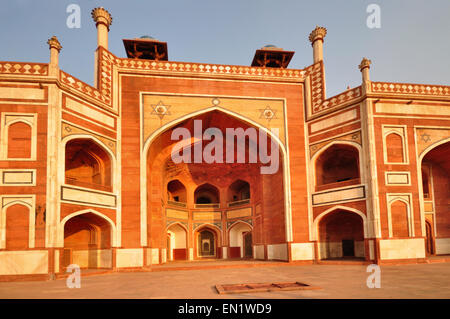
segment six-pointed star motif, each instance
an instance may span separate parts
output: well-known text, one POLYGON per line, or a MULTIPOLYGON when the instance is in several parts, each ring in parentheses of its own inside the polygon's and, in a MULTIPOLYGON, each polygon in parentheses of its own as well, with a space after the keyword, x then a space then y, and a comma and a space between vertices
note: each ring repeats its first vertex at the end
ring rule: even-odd
POLYGON ((151 114, 154 115, 156 115, 160 117, 160 119, 164 119, 162 118, 167 115, 171 115, 170 111, 169 110, 171 106, 170 105, 166 105, 162 102, 164 101, 159 101, 158 104, 151 104, 152 110, 151 114))

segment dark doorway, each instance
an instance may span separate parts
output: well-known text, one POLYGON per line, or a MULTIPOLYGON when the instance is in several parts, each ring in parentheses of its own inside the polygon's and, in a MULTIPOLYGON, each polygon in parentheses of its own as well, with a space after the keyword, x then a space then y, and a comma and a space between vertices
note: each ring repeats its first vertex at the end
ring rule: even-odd
POLYGON ((211 231, 205 230, 204 230, 199 233, 199 240, 198 244, 199 256, 204 257, 211 257, 215 256, 215 240, 214 235, 211 231))
POLYGON ((196 204, 210 204, 212 202, 210 198, 209 197, 201 196, 203 197, 198 197, 196 201, 196 204))
POLYGON ((354 245, 354 240, 342 240, 342 244, 343 256, 346 257, 353 257, 355 256, 354 245))
POLYGON ((252 244, 252 234, 251 232, 247 232, 243 234, 244 252, 244 258, 251 258, 253 257, 252 244))
POLYGON ((426 251, 427 255, 432 255, 434 254, 433 239, 432 227, 430 223, 431 222, 426 221, 425 226, 426 224, 426 251))

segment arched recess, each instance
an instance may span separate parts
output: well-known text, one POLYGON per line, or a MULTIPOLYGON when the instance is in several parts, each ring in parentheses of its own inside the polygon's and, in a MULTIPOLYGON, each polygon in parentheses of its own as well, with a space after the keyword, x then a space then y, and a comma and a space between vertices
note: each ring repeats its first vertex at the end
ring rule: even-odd
POLYGON ((142 147, 140 171, 140 182, 141 198, 147 199, 141 202, 141 245, 148 246, 148 237, 147 239, 148 228, 147 218, 148 212, 148 199, 147 195, 148 189, 147 181, 148 169, 147 167, 148 161, 147 155, 152 144, 160 135, 176 126, 184 121, 209 112, 218 111, 234 118, 240 120, 249 125, 262 130, 278 145, 282 161, 282 177, 284 198, 283 199, 284 211, 285 237, 288 242, 292 241, 292 221, 290 201, 291 196, 290 191, 290 183, 289 160, 285 146, 278 136, 270 130, 256 122, 241 115, 217 106, 215 106, 195 112, 183 116, 162 126, 150 135, 146 140, 142 141, 142 147))
POLYGON ((67 221, 76 216, 89 213, 96 215, 105 220, 109 224, 111 231, 111 247, 117 247, 118 239, 119 234, 118 233, 117 228, 114 222, 107 216, 93 209, 86 209, 84 210, 78 211, 70 214, 63 218, 58 225, 58 232, 57 247, 64 247, 64 227, 67 221))
POLYGON ((354 142, 337 140, 328 144, 318 151, 311 159, 312 165, 310 176, 311 189, 318 191, 331 188, 342 187, 358 184, 365 180, 365 175, 363 167, 361 166, 362 160, 362 150, 360 145, 354 142))
POLYGON ((409 204, 407 201, 400 198, 394 198, 388 203, 389 207, 389 236, 393 238, 401 238, 410 237, 412 233, 411 224, 411 220, 409 204))
POLYGON ((419 194, 421 218, 422 234, 426 237, 425 210, 425 201, 432 201, 433 209, 433 219, 434 223, 433 227, 435 239, 435 252, 437 255, 442 254, 450 254, 450 217, 450 208, 448 199, 450 198, 450 161, 447 159, 450 158, 450 138, 445 138, 430 145, 418 156, 417 167, 419 190, 419 194), (428 167, 431 173, 428 177, 431 181, 430 198, 424 198, 424 179, 421 172, 428 167))
POLYGON ((33 138, 33 126, 29 123, 21 120, 17 120, 8 123, 6 130, 8 138, 7 158, 17 158, 28 159, 32 158, 33 138))
POLYGON ((83 268, 97 269, 98 268, 113 268, 112 244, 114 237, 114 231, 110 220, 95 212, 87 210, 83 213, 79 212, 69 215, 62 221, 64 248, 62 258, 62 267, 66 267, 71 264, 76 264, 83 268))
POLYGON ((0 155, 0 160, 21 160, 25 161, 36 160, 37 128, 37 113, 13 113, 1 112, 0 135, 0 155))
POLYGON ((167 252, 168 256, 167 260, 188 260, 188 241, 187 230, 185 226, 180 223, 177 222, 170 224, 168 228, 167 227, 168 241, 167 252))
POLYGON ((20 200, 16 200, 10 202, 1 209, 0 222, 0 249, 17 250, 21 250, 35 247, 35 216, 33 208, 29 203, 20 200))
POLYGON ((248 201, 249 203, 251 195, 250 190, 250 184, 246 181, 239 179, 235 181, 228 187, 227 194, 227 202, 248 201))
POLYGON ((384 135, 385 143, 385 161, 388 163, 404 163, 406 160, 405 155, 405 145, 403 136, 398 133, 394 131, 389 131, 384 135))
POLYGON ((336 210, 342 210, 352 212, 358 215, 362 218, 363 224, 363 230, 364 238, 368 238, 368 229, 367 218, 365 214, 358 210, 350 207, 340 205, 336 205, 326 210, 320 214, 314 219, 313 223, 313 227, 312 240, 317 242, 318 238, 318 225, 321 219, 328 214, 336 210))
POLYGON ((364 258, 366 254, 365 244, 364 240, 367 235, 367 225, 365 215, 357 210, 339 206, 335 206, 320 214, 314 221, 315 238, 318 242, 319 254, 319 259, 340 258, 364 258))
POLYGON ((201 185, 200 185, 195 189, 194 194, 194 203, 199 206, 201 205, 218 204, 220 203, 220 193, 219 189, 215 186, 209 183, 205 183, 201 185))
MULTIPOLYGON (((119 177, 116 171, 116 167, 117 167, 115 154, 100 140, 96 137, 91 135, 85 134, 74 134, 64 137, 60 143, 59 152, 59 157, 62 162, 66 163, 66 145, 70 142, 74 140, 89 140, 102 150, 108 157, 110 163, 105 168, 109 173, 110 177, 109 180, 110 188, 109 192, 116 192, 115 186, 120 184, 119 177)), ((61 185, 65 184, 65 165, 59 167, 58 181, 61 185)))
POLYGON ((111 192, 112 190, 112 176, 113 174, 112 159, 106 150, 100 145, 91 139, 79 138, 69 140, 65 145, 65 183, 68 184, 87 188, 91 188, 111 192))
POLYGON ((182 182, 177 179, 174 179, 167 183, 167 200, 170 201, 175 202, 186 203, 187 201, 187 191, 185 186, 182 182))
POLYGON ((252 244, 251 240, 252 236, 252 231, 253 227, 249 224, 242 221, 235 222, 229 229, 228 232, 229 249, 228 258, 237 258, 252 257, 252 244))

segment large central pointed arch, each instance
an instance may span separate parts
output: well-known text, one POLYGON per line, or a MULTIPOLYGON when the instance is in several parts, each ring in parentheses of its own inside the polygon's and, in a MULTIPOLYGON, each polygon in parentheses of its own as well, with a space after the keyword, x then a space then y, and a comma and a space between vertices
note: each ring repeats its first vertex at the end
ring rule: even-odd
MULTIPOLYGON (((284 199, 285 223, 285 237, 287 242, 291 242, 293 238, 292 225, 291 202, 290 172, 289 157, 285 146, 278 136, 269 129, 254 121, 237 113, 231 111, 218 106, 214 106, 191 113, 185 115, 165 124, 152 133, 145 141, 141 134, 140 174, 141 221, 140 225, 141 237, 141 246, 148 246, 147 231, 147 207, 148 202, 147 193, 147 155, 152 142, 163 133, 180 123, 191 118, 214 111, 218 111, 244 122, 251 126, 262 130, 276 142, 282 154, 283 179, 284 199)), ((143 126, 141 121, 141 131, 143 126)))
MULTIPOLYGON (((450 137, 445 137, 440 140, 436 141, 424 149, 420 153, 416 153, 417 159, 417 174, 419 194, 420 214, 421 230, 422 236, 426 236, 427 231, 426 230, 425 203, 424 202, 423 176, 422 178, 422 165, 426 156, 431 152, 437 148, 443 145, 450 143, 450 137)), ((436 222, 434 219, 434 231, 433 235, 435 236, 437 235, 436 230, 436 222)))

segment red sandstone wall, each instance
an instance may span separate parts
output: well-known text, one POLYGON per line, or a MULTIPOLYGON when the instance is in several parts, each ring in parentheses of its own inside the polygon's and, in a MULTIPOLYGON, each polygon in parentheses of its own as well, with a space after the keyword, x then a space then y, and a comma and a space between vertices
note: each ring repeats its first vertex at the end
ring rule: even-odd
POLYGON ((276 244, 286 242, 285 227, 285 220, 284 199, 283 194, 284 192, 282 180, 283 177, 281 168, 277 174, 269 175, 265 175, 262 177, 263 199, 263 210, 264 226, 263 228, 264 244, 276 244))
MULTIPOLYGON (((419 165, 416 160, 416 154, 414 130, 414 126, 444 127, 449 125, 448 121, 436 119, 427 119, 413 118, 397 116, 398 117, 378 117, 374 118, 375 130, 375 136, 376 156, 378 180, 381 225, 382 237, 387 239, 388 235, 388 221, 387 212, 386 193, 412 193, 412 204, 415 236, 423 236, 420 225, 420 214, 419 195, 417 171, 417 165, 419 165), (408 155, 409 163, 405 164, 384 164, 383 140, 382 135, 382 124, 399 125, 406 125, 407 129, 408 151, 408 155), (411 181, 411 186, 394 186, 386 185, 385 176, 385 171, 410 171, 411 181)), ((392 147, 391 156, 398 156, 398 147, 395 143, 392 147)), ((373 109, 376 114, 375 105, 373 109)))
MULTIPOLYGON (((44 215, 46 204, 47 161, 47 93, 45 93, 45 99, 41 101, 42 105, 27 104, 27 100, 21 100, 17 103, 0 103, 0 113, 4 112, 11 113, 31 113, 38 114, 37 119, 36 161, 20 161, 0 160, 0 169, 36 169, 36 186, 0 186, 0 194, 8 195, 11 194, 36 194, 36 213, 35 248, 43 248, 45 244, 45 224, 44 215)), ((27 128, 27 132, 18 130, 13 133, 13 137, 9 136, 9 140, 14 143, 8 151, 14 153, 19 156, 28 155, 29 152, 27 148, 23 149, 21 147, 30 143, 25 133, 29 133, 27 128)), ((8 85, 20 88, 30 88, 28 87, 38 88, 38 85, 24 84, 8 85)))

